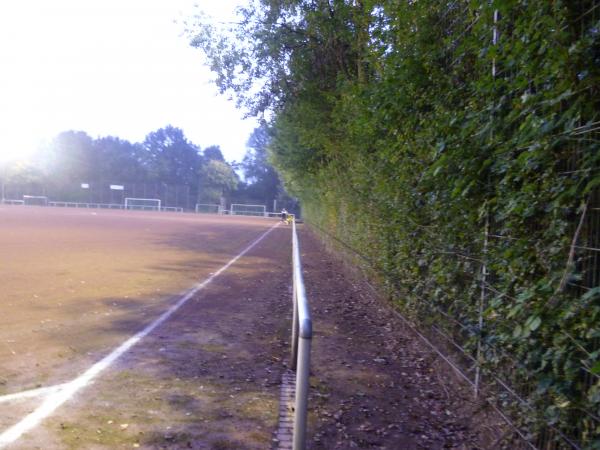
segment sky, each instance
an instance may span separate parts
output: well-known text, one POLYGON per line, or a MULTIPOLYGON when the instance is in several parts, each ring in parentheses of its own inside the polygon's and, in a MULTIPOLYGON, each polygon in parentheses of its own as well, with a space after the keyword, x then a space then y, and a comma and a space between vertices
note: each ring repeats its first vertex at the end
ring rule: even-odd
POLYGON ((204 63, 202 51, 190 47, 181 22, 198 11, 194 6, 221 21, 231 21, 234 9, 244 0, 20 0, 0 2, 0 162, 10 160, 25 160, 45 141, 66 130, 83 130, 93 137, 111 135, 139 143, 150 132, 167 125, 180 127, 188 139, 203 149, 211 145, 220 145, 226 159, 241 161, 245 152, 245 143, 257 123, 251 119, 243 120, 243 113, 235 108, 234 103, 219 95, 215 86, 211 83, 212 75, 204 63))

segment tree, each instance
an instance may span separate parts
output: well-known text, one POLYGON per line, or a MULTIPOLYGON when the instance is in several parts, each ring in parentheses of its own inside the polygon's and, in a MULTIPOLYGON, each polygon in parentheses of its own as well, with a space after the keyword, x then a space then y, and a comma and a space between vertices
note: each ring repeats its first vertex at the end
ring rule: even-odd
POLYGON ((94 150, 93 156, 94 164, 92 170, 91 181, 144 181, 147 176, 147 169, 142 165, 142 161, 144 149, 141 144, 133 144, 126 140, 123 140, 117 137, 108 136, 94 140, 93 144, 94 150))
POLYGON ((48 176, 38 167, 29 163, 23 162, 12 162, 10 165, 7 163, 0 164, 0 199, 13 199, 20 200, 23 195, 45 195, 44 186, 48 176))
POLYGON ((56 136, 45 149, 43 158, 46 159, 46 168, 58 185, 63 185, 75 182, 80 182, 89 179, 93 172, 95 164, 94 157, 93 139, 86 133, 82 131, 65 131, 56 136))
POLYGON ((213 145, 208 147, 204 149, 203 154, 205 159, 208 160, 215 160, 223 162, 225 162, 225 159, 220 148, 221 147, 217 145, 213 145))
POLYGON ((232 167, 228 164, 224 162, 216 160, 208 160, 202 167, 200 171, 200 184, 198 198, 200 202, 221 203, 222 198, 226 196, 234 190, 238 185, 239 179, 232 167))
POLYGON ((80 189, 75 189, 80 183, 89 181, 94 173, 96 162, 93 140, 88 134, 82 131, 66 131, 59 134, 46 146, 41 151, 42 170, 47 173, 46 193, 50 197, 70 201, 82 201, 80 189))
POLYGON ((186 139, 182 130, 169 125, 156 131, 149 133, 142 144, 145 151, 142 155, 142 163, 151 180, 172 184, 184 184, 192 186, 197 185, 197 175, 202 163, 199 148, 186 139))
MULTIPOLYGON (((585 246, 597 241, 598 225, 593 225, 588 207, 598 211, 600 178, 597 131, 600 66, 596 65, 600 37, 591 2, 555 2, 527 0, 481 2, 369 0, 253 0, 233 27, 220 34, 202 23, 191 44, 204 49, 220 90, 234 97, 252 114, 269 116, 271 158, 290 189, 301 199, 309 220, 354 251, 406 314, 428 327, 433 322, 451 332, 450 342, 466 346, 467 355, 487 355, 481 370, 509 381, 518 392, 524 381, 538 386, 524 400, 502 395, 502 401, 512 412, 523 408, 521 420, 529 437, 557 426, 538 443, 568 436, 582 448, 593 448, 598 430, 594 421, 580 412, 599 410, 597 372, 597 338, 600 320, 596 266, 587 270, 585 246)), ((253 171, 253 156, 248 158, 248 170, 253 171)))
POLYGON ((268 205, 275 199, 277 199, 283 194, 284 190, 278 175, 276 171, 268 160, 268 145, 270 141, 267 126, 264 124, 254 130, 247 142, 247 151, 241 164, 246 183, 245 192, 247 196, 268 205))
POLYGON ((219 29, 209 23, 196 23, 191 40, 191 45, 204 50, 210 67, 216 75, 216 83, 221 92, 232 96, 253 115, 259 115, 266 111, 278 111, 288 105, 296 96, 312 86, 324 90, 334 90, 339 76, 366 78, 364 66, 366 60, 362 56, 368 41, 369 14, 361 1, 350 2, 334 1, 284 0, 252 0, 248 7, 240 8, 241 20, 228 29, 219 29))
POLYGON ((339 101, 344 86, 351 83, 364 84, 371 78, 373 70, 368 61, 370 38, 368 32, 372 19, 371 11, 377 2, 361 1, 255 0, 241 10, 240 21, 228 29, 218 29, 212 24, 198 23, 190 45, 203 49, 210 67, 216 75, 216 83, 221 92, 236 98, 238 104, 246 109, 249 115, 270 116, 273 133, 272 153, 274 165, 285 169, 286 186, 296 189, 308 175, 317 173, 322 165, 340 155, 339 138, 332 115, 339 101))

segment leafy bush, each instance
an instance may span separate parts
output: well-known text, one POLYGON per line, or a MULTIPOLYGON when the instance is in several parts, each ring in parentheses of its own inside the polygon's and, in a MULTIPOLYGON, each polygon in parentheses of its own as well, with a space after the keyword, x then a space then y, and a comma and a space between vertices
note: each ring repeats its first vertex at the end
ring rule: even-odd
POLYGON ((597 1, 498 0, 486 2, 424 0, 416 2, 381 1, 325 2, 262 0, 253 3, 235 33, 245 37, 245 48, 227 53, 226 39, 211 43, 204 33, 194 43, 207 51, 223 91, 231 91, 255 111, 269 111, 272 118, 272 158, 290 188, 302 201, 305 218, 354 249, 403 311, 422 324, 441 328, 480 362, 491 400, 514 416, 529 436, 556 441, 558 447, 600 448, 600 271, 598 248, 600 244, 600 160, 598 122, 600 74, 600 26, 597 1), (242 72, 259 83, 249 90, 235 77, 242 72))

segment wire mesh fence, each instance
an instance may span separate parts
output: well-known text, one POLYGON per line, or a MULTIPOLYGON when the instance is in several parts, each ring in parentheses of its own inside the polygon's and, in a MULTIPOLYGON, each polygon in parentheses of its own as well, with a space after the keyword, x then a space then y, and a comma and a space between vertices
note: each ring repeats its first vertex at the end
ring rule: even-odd
MULTIPOLYGON (((429 214, 447 221, 444 225, 430 221, 426 211, 423 222, 408 225, 409 219, 400 218, 399 232, 394 236, 395 216, 374 203, 365 212, 351 202, 337 204, 329 217, 309 212, 309 224, 368 271, 385 292, 390 292, 407 324, 419 323, 418 333, 458 374, 472 389, 474 396, 488 403, 506 421, 509 432, 497 448, 551 450, 600 448, 600 412, 597 408, 600 390, 600 337, 597 314, 600 285, 600 193, 597 187, 585 192, 573 202, 552 208, 546 204, 522 206, 522 211, 509 215, 510 208, 489 208, 487 202, 510 206, 511 198, 497 198, 512 189, 502 190, 494 181, 508 182, 498 175, 493 181, 482 178, 476 188, 483 192, 479 224, 469 229, 466 215, 451 223, 453 212, 429 214), (372 217, 370 221, 357 220, 358 216, 372 217), (406 267, 397 261, 407 259, 406 267), (419 237, 419 243, 408 242, 419 237), (590 320, 579 320, 589 314, 590 320)), ((516 141, 512 147, 492 138, 496 131, 509 139, 523 123, 501 123, 500 106, 524 104, 530 95, 542 93, 552 83, 547 79, 534 80, 535 74, 520 70, 513 50, 526 41, 520 31, 534 32, 536 20, 546 20, 542 13, 534 21, 533 2, 488 2, 489 7, 473 8, 472 1, 445 2, 434 24, 442 43, 435 53, 446 69, 458 73, 456 83, 462 82, 478 63, 460 48, 466 40, 479 41, 482 55, 498 42, 499 48, 489 70, 489 100, 485 133, 477 129, 482 154, 508 167, 517 159, 526 160, 531 149, 547 147, 549 179, 539 189, 581 189, 600 168, 589 163, 600 141, 600 129, 596 110, 584 109, 581 103, 564 101, 578 95, 593 95, 569 90, 560 99, 542 99, 531 114, 541 123, 563 120, 561 114, 580 107, 576 120, 563 124, 543 142, 516 141), (542 111, 549 105, 558 105, 554 110, 542 111), (496 3, 506 14, 493 10, 496 3)), ((580 39, 592 39, 600 27, 600 1, 587 0, 578 2, 535 3, 562 18, 560 24, 568 32, 558 36, 566 51, 575 52, 580 39)), ((537 55, 543 55, 552 39, 542 35, 528 36, 541 42, 537 55)), ((444 207, 438 196, 441 189, 428 194, 432 204, 444 207)), ((518 187, 524 172, 516 172, 513 184, 518 187)), ((575 77, 585 80, 586 72, 583 66, 575 77)), ((503 117, 513 118, 510 110, 503 117)))
POLYGON ((186 210, 194 210, 197 200, 197 194, 191 190, 190 186, 161 183, 122 182, 116 181, 101 181, 99 182, 75 183, 66 183, 59 185, 20 182, 6 183, 2 185, 2 195, 5 202, 12 201, 21 201, 25 197, 45 197, 51 202, 111 205, 124 205, 127 198, 158 199, 164 208, 180 208, 186 210))
MULTIPOLYGON (((47 204, 52 206, 73 207, 89 205, 101 205, 97 208, 107 208, 118 209, 119 205, 124 206, 127 198, 144 199, 154 199, 160 201, 161 209, 166 210, 218 214, 229 210, 231 205, 237 205, 238 210, 244 208, 255 211, 259 215, 263 215, 267 211, 271 212, 273 207, 278 206, 277 202, 272 199, 261 204, 262 200, 252 199, 245 196, 238 196, 235 192, 217 199, 212 198, 206 199, 203 192, 186 185, 178 185, 156 182, 123 182, 111 180, 81 183, 44 184, 37 182, 4 182, 0 181, 0 200, 5 204, 47 204), (35 198, 45 199, 36 202, 35 198), (30 199, 24 202, 23 198, 30 199)), ((294 201, 279 205, 299 213, 299 205, 294 201)))
MULTIPOLYGON (((499 448, 552 450, 596 448, 599 441, 600 417, 597 411, 582 409, 579 403, 565 396, 562 406, 568 410, 569 422, 557 422, 543 414, 543 407, 538 400, 540 385, 539 374, 527 367, 522 355, 513 354, 502 344, 486 338, 494 335, 494 324, 460 313, 466 303, 481 302, 483 307, 488 307, 496 300, 507 297, 516 302, 511 293, 494 285, 494 274, 486 265, 486 255, 453 252, 445 255, 444 262, 461 268, 464 279, 460 284, 465 294, 463 302, 456 295, 456 286, 452 286, 453 292, 445 292, 438 286, 438 297, 421 296, 417 314, 410 320, 399 312, 400 317, 412 328, 416 320, 419 325, 415 331, 458 375, 473 391, 475 397, 488 403, 506 422, 509 432, 499 444, 499 448)), ((599 287, 600 277, 600 190, 595 190, 589 198, 589 204, 578 235, 572 246, 577 266, 575 280, 568 283, 574 299, 599 287)), ((597 354, 600 347, 600 337, 577 340, 582 362, 575 375, 579 379, 578 386, 586 395, 595 396, 600 386, 600 378, 585 361, 597 354)), ((317 224, 309 221, 309 225, 340 250, 352 256, 351 260, 370 271, 379 272, 371 258, 354 249, 347 241, 328 232, 317 224)), ((488 228, 480 232, 491 241, 499 241, 502 249, 510 248, 512 237, 495 235, 488 228)), ((400 279, 392 289, 397 293, 405 292, 400 279)), ((562 334, 557 339, 576 340, 573 336, 562 334)))

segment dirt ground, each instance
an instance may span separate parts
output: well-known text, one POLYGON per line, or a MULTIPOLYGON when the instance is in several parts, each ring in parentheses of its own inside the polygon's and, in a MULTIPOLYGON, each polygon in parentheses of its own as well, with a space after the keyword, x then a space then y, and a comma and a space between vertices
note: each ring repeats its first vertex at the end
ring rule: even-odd
POLYGON ((313 233, 303 230, 300 235, 307 293, 311 303, 315 332, 312 357, 313 377, 310 403, 312 411, 311 449, 341 449, 362 448, 385 449, 441 449, 452 448, 467 450, 500 448, 498 442, 506 428, 504 423, 488 411, 484 404, 474 401, 472 392, 464 386, 450 368, 437 357, 394 313, 390 305, 378 297, 368 282, 355 271, 345 269, 342 261, 326 251, 313 233))
POLYGON ((96 361, 105 352, 124 340, 165 309, 172 298, 223 265, 234 256, 250 241, 273 224, 271 220, 231 217, 224 221, 218 217, 145 212, 61 209, 57 208, 0 206, 0 251, 3 259, 0 268, 2 314, 0 318, 0 395, 63 382, 78 371, 96 361))
POLYGON ((290 230, 280 227, 272 232, 265 240, 199 293, 168 320, 122 358, 94 383, 39 427, 9 448, 20 449, 101 449, 126 448, 261 449, 270 448, 277 423, 278 400, 282 361, 287 351, 287 328, 289 324, 290 230))
MULTIPOLYGON (((179 449, 275 449, 280 384, 289 353, 291 254, 290 227, 279 226, 98 378, 10 449, 111 449, 115 448, 179 449)), ((119 214, 98 222, 98 215, 76 219, 82 228, 58 239, 65 220, 59 213, 54 219, 44 211, 37 217, 56 239, 45 237, 39 241, 52 243, 54 252, 66 246, 64 257, 46 257, 43 266, 57 277, 68 261, 79 261, 56 288, 51 281, 13 280, 13 297, 2 290, 1 304, 11 303, 12 318, 1 317, 0 337, 16 354, 6 349, 0 356, 0 395, 66 381, 155 318, 191 283, 207 278, 274 223, 260 219, 234 220, 158 215, 151 220, 119 214), (14 292, 21 292, 23 305, 15 309, 14 292), (43 308, 38 308, 33 292, 45 299, 43 308), (99 291, 111 279, 113 291, 99 291), (106 253, 106 240, 114 242, 106 253)), ((380 449, 495 449, 491 434, 479 422, 493 424, 444 366, 406 329, 363 280, 346 272, 307 229, 300 232, 306 284, 314 322, 309 425, 309 449, 375 448, 380 449)), ((40 232, 30 219, 17 219, 31 224, 23 230, 7 225, 0 209, 0 249, 13 242, 13 273, 37 254, 19 252, 18 242, 40 232)), ((0 413, 0 432, 39 404, 38 399, 4 403, 0 413)))

